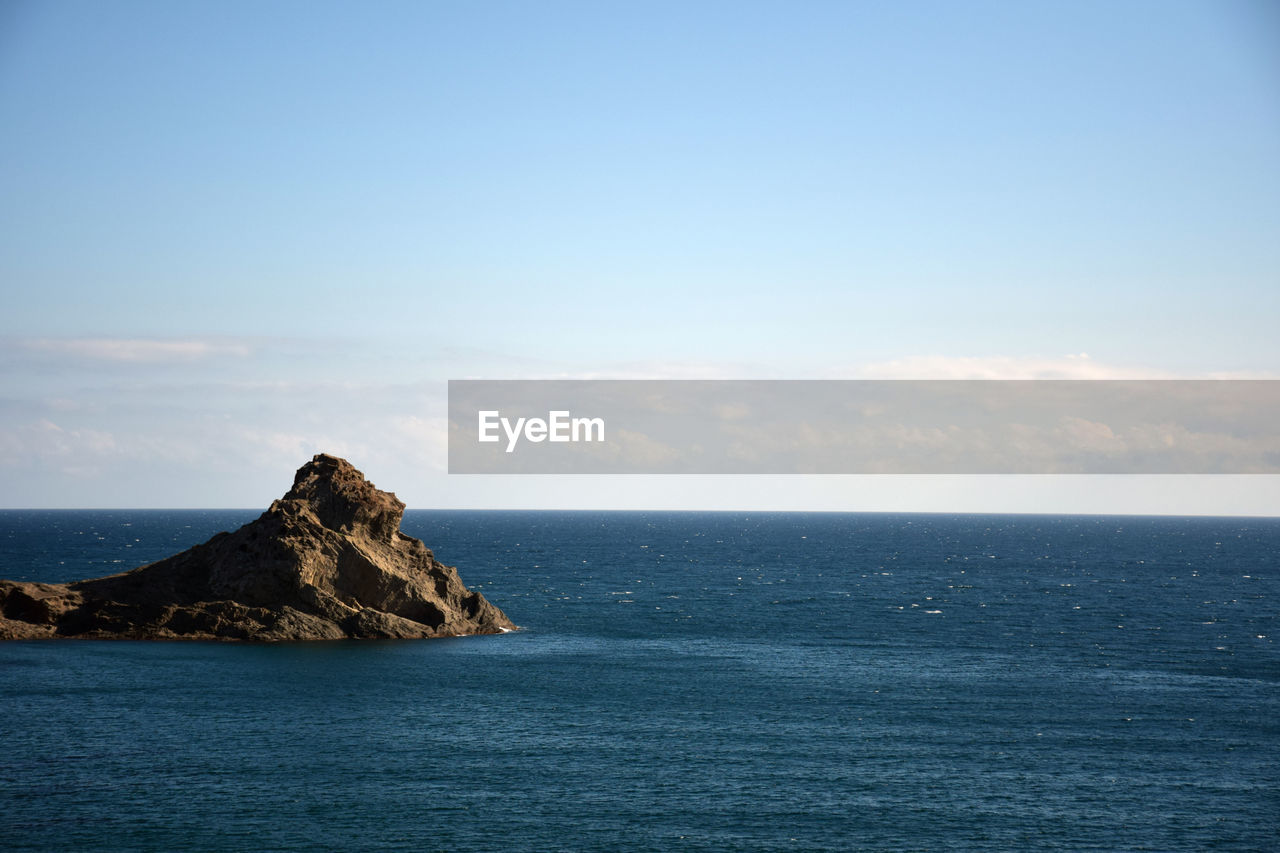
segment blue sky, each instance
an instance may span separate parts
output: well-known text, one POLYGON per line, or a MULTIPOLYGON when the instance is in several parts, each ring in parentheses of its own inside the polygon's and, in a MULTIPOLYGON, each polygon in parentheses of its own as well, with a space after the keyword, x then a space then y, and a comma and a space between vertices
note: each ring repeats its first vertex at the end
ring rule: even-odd
POLYGON ((282 491, 296 467, 318 449, 342 453, 413 506, 641 506, 1280 513, 1280 485, 1272 478, 725 478, 468 478, 444 476, 444 382, 450 378, 629 377, 1276 376, 1280 362, 1280 13, 1272 2, 816 3, 321 3, 5 2, 0 10, 0 506, 260 506, 282 491))

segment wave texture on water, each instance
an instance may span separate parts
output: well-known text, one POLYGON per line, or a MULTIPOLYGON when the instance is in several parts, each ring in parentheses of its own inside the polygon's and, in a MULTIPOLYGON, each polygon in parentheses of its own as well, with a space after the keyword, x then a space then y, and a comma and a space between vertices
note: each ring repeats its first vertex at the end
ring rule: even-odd
MULTIPOLYGON (((1280 634, 1279 520, 845 514, 470 512, 408 511, 403 525, 525 629, 507 635, 446 640, 227 646, 216 644, 37 642, 0 644, 0 849, 401 850, 1026 850, 1260 850, 1280 848, 1280 634)), ((6 578, 58 582, 122 571, 165 556, 256 517, 240 511, 0 511, 0 545, 6 578)))

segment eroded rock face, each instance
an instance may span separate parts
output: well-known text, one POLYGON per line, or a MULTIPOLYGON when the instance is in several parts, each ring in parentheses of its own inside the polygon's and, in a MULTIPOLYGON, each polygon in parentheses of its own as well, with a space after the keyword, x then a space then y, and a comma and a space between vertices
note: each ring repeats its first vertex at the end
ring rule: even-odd
POLYGON ((0 581, 0 639, 58 638, 214 639, 268 641, 353 638, 417 638, 497 633, 516 628, 500 610, 462 584, 455 568, 442 565, 422 542, 398 532, 405 505, 391 493, 379 491, 345 460, 320 453, 298 471, 292 489, 253 522, 179 554, 123 574, 65 584, 0 581))

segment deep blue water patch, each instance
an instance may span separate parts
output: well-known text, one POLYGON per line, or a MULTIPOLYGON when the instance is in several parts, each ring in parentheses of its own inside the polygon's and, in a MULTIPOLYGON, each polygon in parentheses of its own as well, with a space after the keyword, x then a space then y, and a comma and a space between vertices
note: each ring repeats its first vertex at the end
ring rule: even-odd
MULTIPOLYGON (((1267 850, 1280 848, 1279 520, 825 514, 409 512, 403 524, 524 628, 513 635, 430 641, 255 645, 77 641, 0 644, 0 849, 401 850, 1267 850)), ((0 512, 0 576, 59 582, 119 571, 168 555, 256 517, 254 511, 0 512)))

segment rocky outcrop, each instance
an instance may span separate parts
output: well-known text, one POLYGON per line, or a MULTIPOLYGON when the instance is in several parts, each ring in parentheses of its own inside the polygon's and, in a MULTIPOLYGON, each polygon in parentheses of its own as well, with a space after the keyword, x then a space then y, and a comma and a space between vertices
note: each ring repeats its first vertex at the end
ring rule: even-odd
POLYGON ((123 574, 65 584, 0 581, 0 639, 57 638, 205 639, 267 641, 360 638, 419 638, 498 633, 516 628, 499 609, 463 585, 455 568, 442 565, 422 542, 398 532, 405 505, 391 493, 379 491, 345 460, 320 453, 298 471, 292 489, 253 522, 179 554, 123 574))

